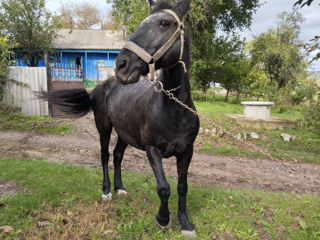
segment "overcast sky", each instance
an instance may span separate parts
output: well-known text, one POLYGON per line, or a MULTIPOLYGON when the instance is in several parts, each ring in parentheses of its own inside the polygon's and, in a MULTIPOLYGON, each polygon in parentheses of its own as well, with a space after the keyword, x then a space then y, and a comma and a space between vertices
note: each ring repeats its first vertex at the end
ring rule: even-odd
MULTIPOLYGON (((250 30, 245 30, 239 34, 244 37, 248 40, 252 39, 254 35, 258 35, 261 33, 265 32, 269 29, 274 27, 276 23, 277 16, 284 11, 291 11, 292 8, 296 0, 260 0, 261 2, 265 2, 258 10, 254 16, 250 30)), ((302 26, 302 31, 300 39, 306 42, 313 38, 316 35, 320 35, 320 10, 319 1, 315 0, 313 4, 309 7, 305 7, 300 10, 306 20, 305 21, 302 26)), ((108 11, 108 7, 105 0, 92 0, 88 2, 96 4, 96 6, 106 12, 108 11)), ((47 0, 47 7, 53 12, 58 10, 60 4, 55 0, 47 0)), ((314 65, 313 63, 312 69, 316 70, 320 70, 320 59, 314 65)), ((74 0, 61 0, 61 2, 72 2, 77 3, 80 1, 74 0)))

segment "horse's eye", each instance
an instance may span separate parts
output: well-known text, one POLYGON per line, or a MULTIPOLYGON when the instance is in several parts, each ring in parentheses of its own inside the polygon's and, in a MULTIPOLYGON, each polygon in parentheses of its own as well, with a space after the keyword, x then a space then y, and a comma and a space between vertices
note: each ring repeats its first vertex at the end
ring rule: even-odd
POLYGON ((165 27, 170 25, 169 21, 165 20, 161 20, 160 25, 160 26, 165 27))

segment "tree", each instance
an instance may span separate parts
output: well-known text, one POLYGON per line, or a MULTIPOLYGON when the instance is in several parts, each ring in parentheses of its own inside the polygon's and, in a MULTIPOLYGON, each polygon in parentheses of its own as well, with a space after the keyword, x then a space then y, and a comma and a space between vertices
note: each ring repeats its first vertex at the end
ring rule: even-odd
POLYGON ((313 2, 315 0, 299 0, 293 5, 301 5, 301 7, 304 7, 305 5, 310 6, 313 2))
POLYGON ((275 29, 271 29, 266 32, 261 34, 252 42, 249 50, 251 57, 251 64, 253 69, 256 64, 263 66, 263 70, 266 74, 269 81, 266 85, 264 92, 270 99, 276 101, 281 88, 283 92, 286 87, 291 88, 296 85, 298 76, 303 72, 306 66, 304 59, 304 56, 298 47, 299 41, 298 37, 300 32, 300 23, 304 22, 301 15, 295 8, 291 13, 283 12, 279 17, 278 27, 275 29))
POLYGON ((51 15, 45 8, 45 0, 3 0, 1 3, 0 20, 3 24, 2 31, 8 35, 9 41, 18 43, 19 49, 15 50, 22 56, 25 63, 29 66, 37 66, 40 59, 43 59, 45 54, 50 52, 52 48, 52 40, 55 36, 54 28, 51 23, 51 15))
POLYGON ((101 11, 97 7, 96 5, 88 2, 76 3, 78 4, 70 3, 62 3, 61 1, 59 11, 60 15, 56 16, 56 21, 59 28, 69 28, 86 29, 90 29, 94 26, 98 24, 103 25, 102 20, 103 19, 101 11))
POLYGON ((107 1, 107 3, 111 4, 111 15, 113 16, 116 26, 123 31, 125 39, 126 38, 127 38, 133 34, 144 18, 148 15, 149 11, 149 7, 147 1, 145 0, 105 0, 107 1))
POLYGON ((230 56, 228 61, 224 62, 218 73, 218 75, 219 81, 223 87, 227 90, 225 101, 228 101, 228 93, 233 92, 237 93, 237 102, 238 102, 240 94, 245 93, 246 91, 248 72, 249 74, 249 64, 247 59, 244 55, 241 50, 239 52, 235 53, 230 56))
MULTIPOLYGON (((13 44, 10 44, 8 38, 8 36, 0 34, 0 100, 2 99, 3 93, 3 87, 5 83, 7 70, 7 66, 8 66, 13 62, 9 60, 9 56, 11 52, 11 49, 17 45, 13 44)), ((1 26, 1 21, 0 24, 1 26)))
MULTIPOLYGON (((316 51, 320 51, 320 42, 319 44, 320 35, 316 35, 313 39, 310 40, 310 43, 308 43, 302 44, 302 45, 309 54, 316 51)), ((305 5, 309 6, 315 1, 313 0, 299 0, 293 5, 299 5, 302 7, 307 6, 305 5)), ((320 52, 318 52, 312 59, 310 62, 316 61, 316 60, 320 59, 320 52)), ((320 6, 320 3, 319 4, 320 6)))

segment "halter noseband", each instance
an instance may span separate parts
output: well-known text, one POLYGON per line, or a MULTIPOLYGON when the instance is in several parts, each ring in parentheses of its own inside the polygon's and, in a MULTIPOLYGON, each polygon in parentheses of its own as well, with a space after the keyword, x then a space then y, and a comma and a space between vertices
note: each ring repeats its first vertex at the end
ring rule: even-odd
POLYGON ((184 45, 184 23, 180 19, 175 12, 169 9, 163 9, 165 10, 160 10, 170 14, 174 17, 178 24, 178 28, 173 34, 167 42, 152 56, 146 51, 135 43, 131 41, 128 41, 123 47, 133 52, 138 55, 141 59, 149 65, 149 72, 151 76, 151 81, 154 81, 155 77, 155 64, 170 48, 179 36, 180 34, 181 46, 180 55, 177 63, 181 63, 184 68, 185 73, 186 71, 185 63, 182 61, 184 45))

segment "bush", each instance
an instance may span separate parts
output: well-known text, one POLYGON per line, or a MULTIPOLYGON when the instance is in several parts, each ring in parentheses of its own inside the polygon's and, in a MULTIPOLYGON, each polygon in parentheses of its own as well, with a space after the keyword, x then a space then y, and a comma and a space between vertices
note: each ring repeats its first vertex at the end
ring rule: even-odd
POLYGON ((276 111, 278 113, 283 113, 288 111, 288 106, 286 105, 279 105, 276 111))
POLYGON ((298 105, 306 101, 311 101, 317 93, 317 91, 319 91, 316 80, 314 79, 306 79, 308 78, 301 80, 297 86, 295 88, 292 94, 291 95, 291 100, 293 104, 298 105))
POLYGON ((3 88, 5 83, 7 70, 7 66, 8 66, 13 62, 8 59, 8 58, 10 51, 11 53, 11 48, 12 48, 17 45, 9 43, 8 36, 4 36, 0 35, 0 101, 2 98, 3 92, 3 88))
POLYGON ((307 109, 305 115, 305 120, 308 126, 314 127, 315 131, 320 135, 320 93, 318 93, 318 97, 317 101, 313 101, 307 109))

